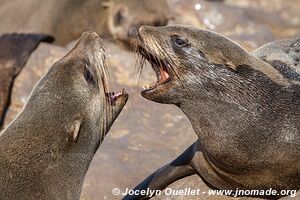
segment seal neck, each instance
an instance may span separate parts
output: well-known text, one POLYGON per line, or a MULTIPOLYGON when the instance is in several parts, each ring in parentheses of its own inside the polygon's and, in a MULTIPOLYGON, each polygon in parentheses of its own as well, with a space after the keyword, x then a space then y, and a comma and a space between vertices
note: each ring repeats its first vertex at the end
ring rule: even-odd
MULTIPOLYGON (((249 84, 238 85, 241 83, 239 81, 234 86, 232 82, 222 88, 222 93, 213 91, 213 88, 207 92, 201 86, 197 87, 197 91, 193 91, 193 94, 186 97, 179 106, 189 119, 196 133, 210 155, 217 159, 224 159, 224 154, 228 162, 227 164, 238 162, 235 159, 243 156, 243 154, 251 160, 247 154, 251 151, 254 159, 255 155, 260 153, 255 149, 255 145, 259 146, 263 140, 259 141, 254 144, 250 144, 245 141, 257 141, 255 138, 264 138, 266 142, 270 134, 272 134, 273 126, 266 118, 266 115, 272 115, 274 109, 275 103, 278 99, 278 93, 280 93, 280 88, 275 85, 272 81, 268 82, 266 78, 261 78, 253 77, 253 80, 249 80, 249 84), (241 137, 245 140, 244 152, 236 149, 241 149, 236 139, 241 137), (259 127, 264 127, 263 134, 259 127)), ((219 89, 220 87, 215 87, 219 89)))

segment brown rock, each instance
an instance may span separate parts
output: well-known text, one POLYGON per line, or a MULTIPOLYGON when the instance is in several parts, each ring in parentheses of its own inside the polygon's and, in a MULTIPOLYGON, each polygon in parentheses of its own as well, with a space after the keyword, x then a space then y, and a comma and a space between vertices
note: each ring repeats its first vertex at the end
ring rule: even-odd
POLYGON ((1 127, 4 119, 5 113, 7 109, 9 102, 11 91, 15 77, 19 74, 31 54, 39 44, 41 42, 52 42, 53 38, 49 35, 37 34, 6 34, 1 36, 0 37, 0 69, 1 73, 0 78, 0 127, 1 127))

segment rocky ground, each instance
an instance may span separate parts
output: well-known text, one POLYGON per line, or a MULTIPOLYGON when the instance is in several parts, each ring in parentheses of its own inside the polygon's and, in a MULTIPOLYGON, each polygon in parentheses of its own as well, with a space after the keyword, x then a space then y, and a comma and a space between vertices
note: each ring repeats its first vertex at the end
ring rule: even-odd
MULTIPOLYGON (((153 73, 150 69, 144 75, 144 80, 139 82, 135 72, 134 54, 109 41, 105 41, 105 46, 110 67, 110 71, 114 88, 125 88, 130 96, 129 101, 97 152, 89 170, 82 191, 82 200, 107 200, 121 199, 122 196, 112 196, 112 188, 119 188, 122 192, 127 188, 132 188, 155 170, 174 159, 196 140, 196 136, 188 120, 179 109, 171 105, 162 105, 146 100, 140 96, 141 86, 155 80, 153 73)), ((239 43, 249 50, 253 50, 266 42, 285 37, 300 36, 300 5, 297 0, 291 1, 276 0, 272 3, 268 0, 255 1, 251 0, 242 0, 238 1, 228 0, 224 2, 207 2, 203 0, 168 0, 176 18, 170 23, 182 23, 214 30, 226 35, 239 43)), ((52 64, 63 56, 74 44, 73 42, 65 47, 47 44, 41 44, 33 54, 20 74, 15 81, 12 93, 11 104, 5 119, 6 126, 22 108, 35 83, 44 75, 52 64)), ((198 176, 192 176, 173 183, 170 187, 175 188, 200 188, 202 192, 210 190, 198 176)), ((217 200, 229 200, 234 198, 223 196, 210 196, 204 193, 199 196, 190 197, 184 196, 161 196, 153 199, 160 200, 194 200, 198 199, 217 200)), ((295 200, 300 199, 300 195, 294 198, 284 198, 284 200, 295 200)), ((255 198, 242 197, 236 199, 247 200, 254 200, 255 198)))

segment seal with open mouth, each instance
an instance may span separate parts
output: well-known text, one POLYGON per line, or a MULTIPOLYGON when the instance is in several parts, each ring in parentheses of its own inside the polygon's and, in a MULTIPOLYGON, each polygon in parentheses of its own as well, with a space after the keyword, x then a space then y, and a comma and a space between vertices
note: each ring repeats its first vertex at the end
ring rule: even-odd
MULTIPOLYGON (((266 190, 272 188, 279 191, 284 189, 295 190, 300 189, 300 109, 299 105, 300 99, 299 73, 291 68, 283 61, 275 67, 268 58, 269 63, 262 60, 227 38, 213 32, 190 27, 178 26, 154 27, 142 26, 136 34, 137 48, 143 63, 146 59, 152 66, 157 75, 158 80, 156 84, 142 91, 142 96, 150 100, 167 104, 175 104, 183 111, 190 121, 198 137, 197 141, 175 160, 155 172, 135 188, 135 191, 150 190, 162 190, 174 181, 193 174, 198 174, 208 185, 218 189, 247 189, 266 190)), ((291 50, 290 54, 295 60, 299 59, 300 41, 298 37, 283 48, 291 50)), ((123 199, 146 199, 150 197, 140 195, 132 196, 128 195, 123 199)), ((262 56, 269 57, 263 54, 264 48, 256 53, 262 56)), ((267 49, 270 54, 270 44, 267 49)))
POLYGON ((104 49, 100 38, 96 33, 87 32, 82 34, 81 38, 74 48, 65 56, 53 65, 48 72, 37 84, 33 90, 29 99, 21 112, 0 135, 0 199, 5 200, 30 200, 79 199, 84 178, 90 164, 97 149, 127 101, 128 95, 123 91, 115 93, 109 91, 108 72, 106 65, 104 49))

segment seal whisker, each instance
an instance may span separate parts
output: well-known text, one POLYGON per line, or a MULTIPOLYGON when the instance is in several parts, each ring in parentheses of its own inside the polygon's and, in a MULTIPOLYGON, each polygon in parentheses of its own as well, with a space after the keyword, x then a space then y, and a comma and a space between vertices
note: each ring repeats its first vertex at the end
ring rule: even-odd
POLYGON ((144 67, 146 63, 145 61, 146 61, 144 57, 137 53, 136 54, 135 69, 135 74, 137 74, 138 78, 137 76, 138 80, 138 82, 139 84, 142 78, 142 72, 144 67))

